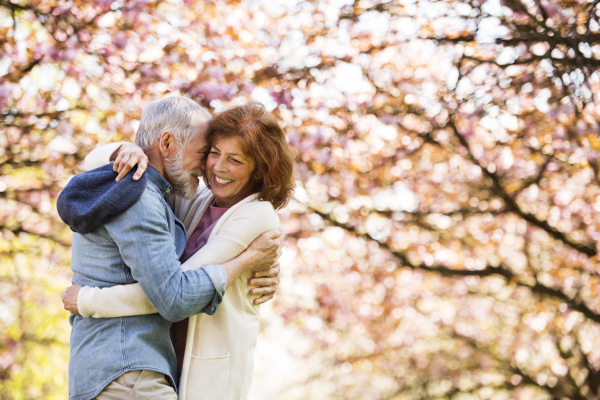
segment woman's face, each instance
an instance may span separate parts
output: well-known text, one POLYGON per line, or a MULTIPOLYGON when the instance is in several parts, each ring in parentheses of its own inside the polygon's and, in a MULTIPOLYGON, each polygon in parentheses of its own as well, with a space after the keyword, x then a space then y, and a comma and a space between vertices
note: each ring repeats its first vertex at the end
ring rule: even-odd
POLYGON ((242 152, 241 141, 239 137, 224 138, 215 143, 210 150, 206 163, 206 175, 216 199, 218 207, 230 207, 251 194, 252 176, 255 169, 253 160, 242 152))

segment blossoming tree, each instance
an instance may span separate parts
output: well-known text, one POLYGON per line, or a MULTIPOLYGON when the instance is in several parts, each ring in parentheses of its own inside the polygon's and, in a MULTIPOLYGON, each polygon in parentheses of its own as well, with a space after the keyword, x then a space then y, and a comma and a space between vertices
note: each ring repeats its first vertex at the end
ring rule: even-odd
POLYGON ((169 93, 187 95, 212 111, 252 99, 260 101, 281 120, 296 156, 296 198, 280 215, 288 237, 281 289, 264 322, 267 330, 277 321, 303 338, 304 345, 289 350, 306 369, 272 394, 272 398, 323 399, 504 398, 600 398, 600 274, 598 253, 600 197, 598 118, 600 111, 600 33, 598 1, 575 0, 313 1, 0 1, 0 163, 0 397, 10 399, 65 398, 69 327, 58 295, 70 281, 69 258, 70 233, 57 216, 54 202, 62 187, 80 170, 82 158, 99 143, 132 139, 145 104, 169 93))

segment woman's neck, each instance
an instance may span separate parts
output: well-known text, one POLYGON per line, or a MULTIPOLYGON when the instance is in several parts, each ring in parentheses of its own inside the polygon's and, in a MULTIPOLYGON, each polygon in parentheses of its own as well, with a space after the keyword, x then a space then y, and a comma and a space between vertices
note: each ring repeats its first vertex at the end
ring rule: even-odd
POLYGON ((229 208, 241 201, 252 194, 250 190, 248 193, 241 194, 232 199, 226 198, 220 198, 215 196, 215 203, 216 207, 223 208, 229 208))
POLYGON ((215 198, 215 202, 214 203, 216 207, 221 208, 229 208, 238 202, 237 200, 231 200, 215 198))

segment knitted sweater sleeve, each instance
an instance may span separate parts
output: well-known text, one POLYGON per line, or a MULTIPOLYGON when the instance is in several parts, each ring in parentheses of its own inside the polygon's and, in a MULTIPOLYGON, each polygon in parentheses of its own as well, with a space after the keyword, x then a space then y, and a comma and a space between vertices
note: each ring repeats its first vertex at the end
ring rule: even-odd
POLYGON ((94 150, 87 155, 84 161, 84 170, 91 170, 111 163, 110 157, 119 147, 126 142, 116 142, 104 145, 94 150))

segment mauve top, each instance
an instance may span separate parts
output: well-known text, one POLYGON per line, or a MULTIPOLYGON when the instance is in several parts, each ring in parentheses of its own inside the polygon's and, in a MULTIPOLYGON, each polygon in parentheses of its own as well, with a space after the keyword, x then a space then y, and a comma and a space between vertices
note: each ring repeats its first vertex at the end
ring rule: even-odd
MULTIPOLYGON (((216 207, 214 201, 210 208, 210 212, 206 212, 201 220, 198 224, 194 232, 187 241, 185 249, 180 259, 181 264, 186 261, 201 248, 206 244, 211 233, 220 217, 229 209, 227 208, 216 207)), ((185 350, 189 318, 185 319, 173 324, 174 334, 173 343, 177 359, 178 377, 181 377, 183 361, 185 350)))

